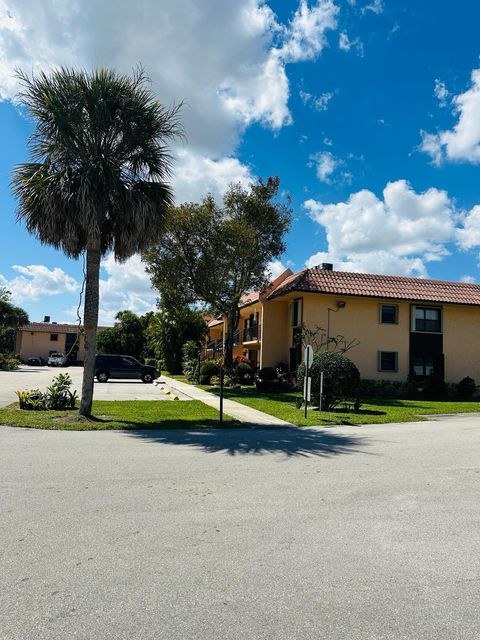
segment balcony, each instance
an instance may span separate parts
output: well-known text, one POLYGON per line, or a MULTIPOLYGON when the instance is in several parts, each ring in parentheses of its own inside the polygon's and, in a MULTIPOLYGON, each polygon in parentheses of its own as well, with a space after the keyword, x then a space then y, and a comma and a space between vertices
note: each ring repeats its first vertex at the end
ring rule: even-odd
POLYGON ((261 325, 260 324, 256 325, 253 325, 242 330, 237 331, 235 335, 234 342, 236 345, 257 342, 261 341, 261 325))

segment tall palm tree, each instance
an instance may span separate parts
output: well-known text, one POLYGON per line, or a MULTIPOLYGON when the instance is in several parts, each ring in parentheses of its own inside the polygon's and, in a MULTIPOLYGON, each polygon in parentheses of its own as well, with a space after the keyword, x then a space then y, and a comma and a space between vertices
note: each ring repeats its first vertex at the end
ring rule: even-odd
POLYGON ((166 109, 156 99, 141 68, 130 77, 109 69, 99 69, 91 73, 65 68, 49 73, 42 73, 30 77, 21 71, 17 73, 22 86, 19 98, 35 122, 35 130, 29 141, 31 162, 15 166, 11 187, 19 202, 17 216, 41 242, 62 250, 67 256, 77 258, 86 251, 86 271, 84 317, 85 347, 84 369, 80 415, 90 417, 92 409, 94 374, 99 301, 99 273, 101 257, 112 250, 116 259, 122 261, 148 247, 160 237, 166 212, 173 200, 173 193, 167 181, 171 173, 172 160, 167 143, 182 132, 179 116, 180 105, 166 109))

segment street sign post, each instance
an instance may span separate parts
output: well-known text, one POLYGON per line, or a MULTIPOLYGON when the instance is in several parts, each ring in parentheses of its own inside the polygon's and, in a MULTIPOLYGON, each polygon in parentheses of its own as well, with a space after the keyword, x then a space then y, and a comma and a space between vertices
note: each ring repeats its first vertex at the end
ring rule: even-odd
POLYGON ((313 349, 311 345, 307 345, 305 349, 304 356, 305 368, 304 391, 304 417, 307 418, 307 410, 311 395, 311 383, 310 370, 313 360, 313 349))

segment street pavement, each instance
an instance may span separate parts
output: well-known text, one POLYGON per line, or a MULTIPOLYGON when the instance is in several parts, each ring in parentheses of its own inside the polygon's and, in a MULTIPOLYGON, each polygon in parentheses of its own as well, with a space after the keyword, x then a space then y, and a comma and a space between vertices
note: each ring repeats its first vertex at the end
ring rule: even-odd
MULTIPOLYGON (((0 408, 18 400, 14 391, 35 388, 43 390, 49 385, 54 377, 60 373, 68 373, 73 381, 72 389, 76 389, 80 396, 83 372, 83 367, 34 367, 22 366, 18 369, 13 371, 0 371, 0 408)), ((158 388, 151 384, 145 384, 140 380, 111 380, 106 383, 99 383, 95 380, 94 393, 94 400, 171 400, 172 398, 165 394, 158 388)))
POLYGON ((43 431, 0 427, 0 640, 340 640, 477 640, 480 634, 480 427, 478 417, 451 417, 437 422, 315 429, 304 428, 106 432, 43 431))

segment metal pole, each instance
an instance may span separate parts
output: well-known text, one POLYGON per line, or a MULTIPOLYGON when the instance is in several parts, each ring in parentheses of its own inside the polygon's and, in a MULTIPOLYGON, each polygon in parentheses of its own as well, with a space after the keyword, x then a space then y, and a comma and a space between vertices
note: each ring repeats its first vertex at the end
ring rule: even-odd
POLYGON ((319 406, 319 410, 321 413, 322 409, 322 401, 323 389, 324 373, 325 372, 321 371, 320 376, 320 387, 319 406))
POLYGON ((223 401, 224 379, 224 372, 223 363, 220 367, 220 404, 219 408, 220 418, 220 425, 223 425, 223 401))
POLYGON ((305 364, 306 367, 305 372, 304 395, 304 418, 307 419, 308 396, 308 386, 309 370, 310 366, 309 359, 309 352, 307 351, 306 363, 305 364))

